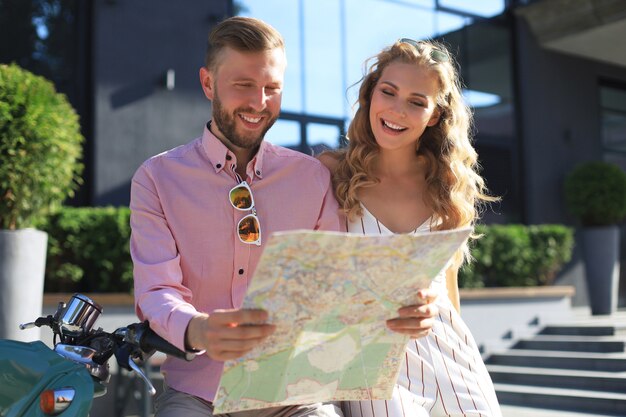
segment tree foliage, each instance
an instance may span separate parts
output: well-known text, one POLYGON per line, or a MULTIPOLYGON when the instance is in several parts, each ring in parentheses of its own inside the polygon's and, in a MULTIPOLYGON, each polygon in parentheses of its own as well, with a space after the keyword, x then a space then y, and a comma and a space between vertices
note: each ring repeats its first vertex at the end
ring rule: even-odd
POLYGON ((565 182, 565 194, 567 207, 577 218, 583 226, 602 226, 616 224, 626 220, 626 174, 618 165, 600 161, 595 161, 580 165, 567 176, 565 182))
POLYGON ((78 116, 64 95, 56 92, 52 83, 41 77, 24 70, 14 64, 9 65, 0 65, 0 229, 17 229, 31 226, 38 217, 57 207, 68 197, 72 196, 81 181, 80 177, 83 167, 81 162, 83 137, 81 136, 78 116))

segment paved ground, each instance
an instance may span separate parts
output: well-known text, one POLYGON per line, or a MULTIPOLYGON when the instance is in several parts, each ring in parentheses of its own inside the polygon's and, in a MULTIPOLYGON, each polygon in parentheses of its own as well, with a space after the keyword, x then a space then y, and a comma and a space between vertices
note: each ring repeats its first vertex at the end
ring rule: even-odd
MULTIPOLYGON (((600 414, 578 413, 570 411, 552 410, 503 405, 502 410, 503 417, 615 417, 610 415, 600 414)), ((626 310, 622 309, 615 313, 609 316, 592 316, 589 309, 584 307, 578 307, 573 309, 574 315, 572 322, 562 324, 581 325, 614 325, 619 327, 626 328, 626 310)))
POLYGON ((501 408, 503 417, 615 417, 602 414, 597 414, 577 413, 569 411, 551 410, 532 408, 503 405, 501 408))
MULTIPOLYGON (((568 411, 553 410, 503 405, 502 410, 503 417, 616 417, 602 414, 597 414, 579 413, 568 411)), ((110 307, 105 309, 104 313, 96 323, 96 327, 101 327, 107 331, 111 331, 118 327, 133 323, 138 321, 131 307, 110 307)), ((591 316, 588 308, 575 308, 574 320, 570 324, 577 324, 581 325, 588 324, 599 325, 606 324, 626 326, 626 310, 621 310, 610 316, 591 316)), ((42 340, 50 345, 51 342, 51 336, 49 331, 42 330, 42 340)), ((105 399, 113 401, 113 395, 108 394, 105 399)), ((44 314, 50 314, 52 309, 44 309, 44 314)), ((115 361, 111 361, 112 366, 115 361)))

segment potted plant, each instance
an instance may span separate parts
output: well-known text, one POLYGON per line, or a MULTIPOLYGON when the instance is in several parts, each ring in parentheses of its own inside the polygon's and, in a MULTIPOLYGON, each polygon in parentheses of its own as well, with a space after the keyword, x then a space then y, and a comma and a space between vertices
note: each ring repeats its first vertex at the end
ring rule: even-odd
POLYGON ((0 65, 0 338, 30 340, 39 338, 39 331, 20 332, 17 324, 30 321, 41 314, 47 235, 33 227, 37 221, 60 205, 78 187, 83 166, 81 162, 83 137, 80 132, 78 116, 64 95, 57 93, 52 83, 15 65, 0 65))
POLYGON ((619 274, 619 245, 620 233, 618 224, 626 220, 626 173, 617 165, 597 161, 585 163, 577 167, 566 177, 565 184, 566 203, 570 211, 578 220, 582 227, 582 238, 583 254, 590 305, 592 314, 610 314, 616 311, 619 274))

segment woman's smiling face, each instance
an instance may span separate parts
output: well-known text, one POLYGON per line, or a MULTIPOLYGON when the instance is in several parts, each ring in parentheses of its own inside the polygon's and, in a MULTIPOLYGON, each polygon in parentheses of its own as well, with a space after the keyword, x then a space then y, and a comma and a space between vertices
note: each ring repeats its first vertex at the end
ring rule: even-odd
POLYGON ((399 61, 395 61, 387 65, 383 70, 381 76, 372 92, 369 116, 372 130, 378 144, 383 149, 395 150, 409 147, 415 151, 417 142, 427 127, 435 125, 438 121, 439 115, 436 104, 436 99, 439 88, 438 80, 434 72, 423 66, 399 61))

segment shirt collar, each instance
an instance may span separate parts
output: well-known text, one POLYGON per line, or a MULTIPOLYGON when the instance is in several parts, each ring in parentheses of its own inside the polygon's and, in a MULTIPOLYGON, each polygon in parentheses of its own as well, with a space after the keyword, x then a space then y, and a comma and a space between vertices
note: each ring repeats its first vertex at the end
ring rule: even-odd
MULTIPOLYGON (((225 168, 229 168, 231 164, 236 164, 236 158, 234 154, 211 132, 209 128, 211 120, 204 127, 202 139, 202 145, 208 157, 211 164, 217 173, 221 171, 225 168)), ((256 154, 253 158, 251 164, 253 171, 247 173, 252 177, 257 177, 261 179, 263 176, 263 162, 266 151, 272 145, 263 140, 256 154)))
POLYGON ((252 161, 253 172, 251 175, 255 176, 262 180, 263 176, 263 162, 266 157, 268 147, 270 146, 269 142, 263 140, 260 145, 259 149, 254 157, 252 161))

